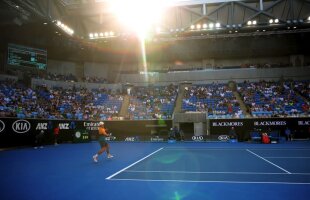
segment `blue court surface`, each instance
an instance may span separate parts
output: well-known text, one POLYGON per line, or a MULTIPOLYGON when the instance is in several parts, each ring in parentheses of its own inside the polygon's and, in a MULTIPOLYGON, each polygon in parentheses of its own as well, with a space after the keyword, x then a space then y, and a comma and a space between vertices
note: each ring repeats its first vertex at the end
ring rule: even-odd
POLYGON ((0 151, 0 196, 0 200, 15 199, 117 199, 174 200, 191 199, 195 200, 204 199, 226 199, 237 200, 279 199, 283 200, 292 199, 296 200, 309 199, 310 195, 310 141, 303 142, 296 141, 271 145, 244 143, 143 143, 135 142, 131 143, 111 142, 111 152, 115 158, 107 159, 105 154, 101 156, 98 163, 93 163, 92 156, 100 148, 96 142, 81 144, 63 144, 56 146, 46 146, 42 149, 24 148, 0 151))

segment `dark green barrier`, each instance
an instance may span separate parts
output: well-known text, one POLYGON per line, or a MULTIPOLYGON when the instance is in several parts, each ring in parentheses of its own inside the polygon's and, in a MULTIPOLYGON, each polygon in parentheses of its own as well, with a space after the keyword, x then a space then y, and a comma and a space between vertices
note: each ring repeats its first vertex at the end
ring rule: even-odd
POLYGON ((210 135, 228 135, 229 131, 231 127, 235 127, 236 132, 240 141, 248 140, 250 137, 250 133, 253 131, 270 133, 275 131, 280 133, 281 136, 285 137, 284 130, 288 127, 293 134, 294 139, 305 139, 310 138, 310 118, 250 118, 248 119, 210 119, 209 124, 210 122, 210 135))
MULTIPOLYGON (((34 145, 35 137, 42 129, 44 132, 44 144, 54 144, 54 135, 53 131, 55 127, 59 126, 60 129, 58 139, 57 137, 58 143, 69 142, 87 142, 91 140, 95 140, 98 132, 98 122, 90 121, 62 120, 46 120, 28 119, 6 118, 0 118, 0 147, 5 147, 29 145, 34 145)), ((166 140, 168 132, 172 125, 172 120, 140 120, 138 121, 105 121, 105 126, 108 130, 108 133, 112 133, 113 137, 109 138, 110 140, 125 141, 151 141, 152 138, 162 138, 166 140)))

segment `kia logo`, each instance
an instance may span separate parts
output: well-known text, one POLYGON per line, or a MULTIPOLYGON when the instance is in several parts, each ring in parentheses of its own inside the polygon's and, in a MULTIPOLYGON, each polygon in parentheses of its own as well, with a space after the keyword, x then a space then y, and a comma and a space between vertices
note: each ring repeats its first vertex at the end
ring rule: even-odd
POLYGON ((2 132, 5 128, 5 124, 1 119, 0 121, 0 132, 2 132))
POLYGON ((14 132, 19 133, 25 133, 30 130, 31 126, 31 125, 28 121, 24 120, 18 120, 16 121, 12 124, 12 128, 14 132))

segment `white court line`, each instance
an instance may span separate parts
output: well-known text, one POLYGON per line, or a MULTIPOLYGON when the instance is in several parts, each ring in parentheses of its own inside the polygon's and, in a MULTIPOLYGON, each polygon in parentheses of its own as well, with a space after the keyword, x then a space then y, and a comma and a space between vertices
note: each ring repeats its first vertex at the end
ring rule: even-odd
POLYGON ((163 148, 163 147, 151 153, 139 160, 126 167, 115 173, 106 178, 107 180, 108 178, 108 180, 122 172, 131 167, 142 161, 147 158, 156 153, 162 150, 163 148))
POLYGON ((289 159, 293 158, 294 160, 294 158, 301 159, 309 159, 310 157, 263 157, 266 158, 280 158, 289 159))
POLYGON ((265 161, 278 168, 282 170, 283 171, 284 171, 289 174, 293 174, 292 173, 279 166, 264 158, 253 152, 248 149, 245 150, 252 154, 265 161))
POLYGON ((234 149, 228 148, 165 148, 165 150, 180 150, 195 151, 210 151, 208 150, 215 151, 233 151, 231 150, 240 151, 245 149, 243 148, 232 148, 234 149))
POLYGON ((294 185, 309 185, 310 183, 305 182, 251 182, 233 181, 202 181, 184 180, 168 180, 162 179, 164 180, 148 179, 119 179, 115 178, 113 179, 109 179, 112 181, 138 181, 155 182, 172 182, 189 183, 221 183, 238 184, 277 184, 294 185))
POLYGON ((253 150, 262 150, 266 151, 275 150, 280 150, 280 151, 284 150, 288 150, 292 151, 296 150, 299 151, 310 150, 310 148, 250 148, 253 150))
POLYGON ((174 173, 191 174, 246 174, 263 175, 287 175, 287 173, 273 173, 255 172, 206 172, 188 171, 147 171, 131 170, 127 170, 123 172, 141 173, 174 173))
MULTIPOLYGON (((240 150, 249 149, 245 147, 244 148, 240 147, 241 148, 229 148, 211 147, 203 147, 199 148, 195 147, 184 148, 178 147, 172 148, 174 147, 166 147, 165 150, 195 150, 199 151, 206 150, 240 150)), ((309 151, 310 149, 310 148, 277 148, 249 148, 252 150, 259 150, 270 151, 274 150, 279 151, 287 150, 292 151, 296 150, 297 151, 309 151)))

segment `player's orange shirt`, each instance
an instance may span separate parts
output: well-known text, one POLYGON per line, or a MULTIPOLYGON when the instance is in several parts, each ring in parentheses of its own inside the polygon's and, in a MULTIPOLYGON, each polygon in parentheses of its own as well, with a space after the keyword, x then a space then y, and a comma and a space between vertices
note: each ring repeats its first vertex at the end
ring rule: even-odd
POLYGON ((103 127, 99 127, 98 132, 99 130, 99 135, 108 136, 108 135, 105 128, 103 127))

